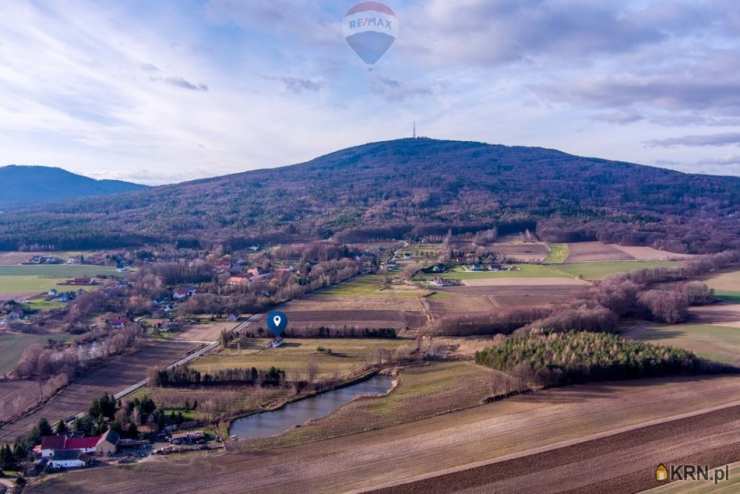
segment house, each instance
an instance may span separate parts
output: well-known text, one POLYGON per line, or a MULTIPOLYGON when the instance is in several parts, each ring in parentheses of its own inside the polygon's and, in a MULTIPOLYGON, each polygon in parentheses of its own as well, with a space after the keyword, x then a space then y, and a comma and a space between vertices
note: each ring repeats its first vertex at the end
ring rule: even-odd
POLYGON ((192 288, 176 288, 173 292, 172 298, 175 300, 183 300, 189 298, 197 293, 196 289, 192 288))
POLYGON ((456 283, 454 281, 442 278, 438 276, 433 279, 429 283, 430 286, 436 288, 440 288, 452 286, 456 286, 456 283))
POLYGON ((56 298, 58 294, 58 291, 55 289, 53 288, 49 290, 48 289, 47 296, 50 298, 56 298))
POLYGON ((61 469, 80 468, 85 467, 87 463, 82 457, 83 453, 78 450, 73 450, 70 449, 66 450, 56 450, 53 455, 49 460, 49 467, 56 469, 61 469))
POLYGON ((120 440, 119 434, 109 429, 100 437, 95 446, 95 454, 102 456, 110 456, 116 454, 120 440))
POLYGON ((448 270, 448 266, 442 263, 438 263, 423 269, 422 271, 425 273, 443 273, 447 271, 448 270))
POLYGON ((56 435, 54 436, 46 436, 42 437, 40 450, 42 458, 51 458, 60 451, 78 451, 81 453, 94 453, 96 450, 96 446, 101 436, 79 437, 73 437, 56 435))
POLYGON ((188 297, 188 293, 186 289, 180 288, 178 288, 173 291, 173 299, 178 300, 183 300, 187 298, 188 297))
POLYGON ((7 315, 7 321, 11 322, 13 321, 17 321, 22 319, 24 315, 23 311, 20 309, 16 309, 12 311, 7 315))
POLYGON ((68 285, 81 286, 93 286, 98 285, 99 282, 94 278, 74 278, 65 283, 68 285))
POLYGON ((249 278, 245 276, 243 276, 235 275, 228 278, 227 283, 227 285, 232 286, 247 286, 249 283, 249 278))
POLYGON ((127 320, 123 318, 115 318, 111 320, 108 323, 112 329, 116 330, 120 330, 124 329, 127 323, 127 320))
POLYGON ((264 271, 258 268, 249 268, 247 271, 247 275, 249 276, 251 281, 258 281, 271 278, 272 277, 272 273, 268 271, 264 271))

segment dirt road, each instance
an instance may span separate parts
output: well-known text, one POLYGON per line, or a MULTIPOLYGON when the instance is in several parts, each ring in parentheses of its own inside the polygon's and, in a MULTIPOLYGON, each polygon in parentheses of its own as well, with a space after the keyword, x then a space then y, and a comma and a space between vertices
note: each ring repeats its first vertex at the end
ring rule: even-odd
POLYGON ((294 447, 257 452, 160 459, 125 468, 106 468, 70 473, 34 487, 30 492, 83 493, 167 492, 171 494, 197 492, 330 492, 369 491, 383 486, 408 484, 424 476, 435 476, 484 462, 511 460, 501 477, 492 474, 462 487, 487 491, 494 483, 505 491, 521 485, 535 485, 529 492, 592 489, 595 482, 620 482, 620 487, 643 477, 655 460, 670 462, 688 455, 714 462, 740 456, 740 376, 713 378, 662 379, 571 387, 537 393, 417 422, 294 447), (678 415, 707 411, 695 417, 675 419, 678 415), (726 410, 712 411, 715 406, 726 410), (540 491, 535 486, 548 487, 540 491))

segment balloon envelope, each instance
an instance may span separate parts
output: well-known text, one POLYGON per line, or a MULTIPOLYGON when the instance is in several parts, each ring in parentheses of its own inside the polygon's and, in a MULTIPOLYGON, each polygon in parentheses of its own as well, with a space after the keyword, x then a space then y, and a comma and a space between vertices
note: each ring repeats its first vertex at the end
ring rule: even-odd
POLYGON ((348 11, 344 18, 343 25, 343 31, 348 44, 364 62, 370 65, 375 64, 388 50, 394 42, 398 33, 398 20, 392 9, 379 2, 362 2, 348 11))

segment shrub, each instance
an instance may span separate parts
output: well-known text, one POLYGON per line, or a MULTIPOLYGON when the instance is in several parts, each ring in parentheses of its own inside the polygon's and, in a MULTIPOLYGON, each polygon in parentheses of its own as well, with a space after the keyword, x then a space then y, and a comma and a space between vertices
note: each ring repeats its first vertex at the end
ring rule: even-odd
POLYGON ((515 330, 531 323, 536 320, 547 317, 553 311, 548 308, 523 308, 519 309, 502 310, 491 313, 445 316, 436 321, 430 332, 435 335, 458 336, 508 334, 515 330))

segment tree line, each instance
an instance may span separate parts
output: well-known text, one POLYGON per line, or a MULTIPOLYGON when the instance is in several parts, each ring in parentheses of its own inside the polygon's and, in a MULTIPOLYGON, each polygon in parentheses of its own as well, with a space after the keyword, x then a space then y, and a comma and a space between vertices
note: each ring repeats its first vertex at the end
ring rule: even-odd
POLYGON ((197 370, 184 366, 180 366, 168 369, 156 369, 149 380, 155 385, 162 387, 213 386, 222 386, 239 385, 269 387, 278 387, 286 384, 286 374, 284 370, 273 367, 266 371, 255 368, 236 368, 224 369, 211 373, 203 373, 197 370))

